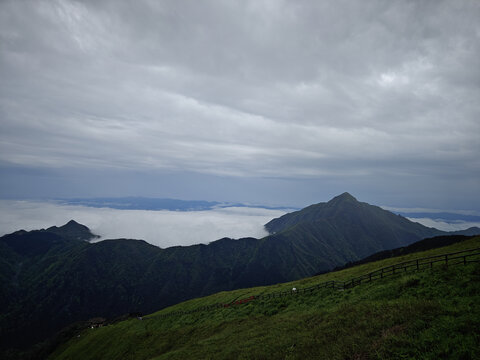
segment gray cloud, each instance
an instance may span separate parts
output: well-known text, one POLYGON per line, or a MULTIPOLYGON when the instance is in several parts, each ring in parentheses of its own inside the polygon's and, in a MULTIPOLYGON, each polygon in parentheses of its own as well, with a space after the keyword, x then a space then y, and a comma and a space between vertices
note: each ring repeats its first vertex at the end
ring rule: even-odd
POLYGON ((464 192, 477 195, 480 188, 480 103, 478 58, 480 53, 480 4, 475 1, 337 1, 333 2, 249 1, 243 2, 197 1, 55 1, 3 1, 0 5, 0 161, 10 166, 62 169, 69 167, 85 169, 148 170, 168 172, 192 172, 224 177, 237 177, 337 180, 345 183, 348 191, 362 183, 381 182, 387 192, 399 187, 415 193, 433 183, 430 199, 461 186, 464 192))

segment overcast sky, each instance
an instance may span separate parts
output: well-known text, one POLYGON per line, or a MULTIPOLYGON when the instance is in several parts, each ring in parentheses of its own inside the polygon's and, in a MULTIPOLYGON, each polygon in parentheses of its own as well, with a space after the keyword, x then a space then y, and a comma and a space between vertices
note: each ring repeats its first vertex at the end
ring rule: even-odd
POLYGON ((151 196, 301 206, 326 200, 347 190, 360 200, 388 206, 478 210, 480 202, 480 6, 479 0, 359 1, 126 1, 112 0, 78 1, 0 1, 0 198, 20 198, 116 196, 151 196))

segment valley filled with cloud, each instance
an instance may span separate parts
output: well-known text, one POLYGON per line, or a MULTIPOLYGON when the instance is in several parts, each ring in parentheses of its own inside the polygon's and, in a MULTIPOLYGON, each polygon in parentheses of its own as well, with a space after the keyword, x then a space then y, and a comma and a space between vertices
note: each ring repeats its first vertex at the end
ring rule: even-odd
MULTIPOLYGON (((63 225, 72 219, 90 228, 92 232, 101 236, 96 241, 102 241, 106 239, 127 238, 144 240, 152 244, 163 248, 173 246, 185 246, 202 243, 207 244, 212 241, 225 237, 237 239, 244 237, 261 238, 269 234, 262 225, 295 209, 267 209, 259 207, 220 207, 209 210, 193 211, 146 210, 139 209, 135 210, 118 209, 106 207, 94 207, 75 205, 71 205, 53 201, 0 200, 0 236, 9 233, 22 229, 27 230, 33 230, 63 225)), ((476 226, 480 227, 480 215, 469 215, 473 220, 468 221, 462 220, 462 216, 466 216, 465 212, 452 210, 449 214, 451 218, 445 219, 445 214, 440 214, 436 217, 434 212, 440 210, 425 209, 392 209, 384 207, 397 213, 402 210, 409 219, 427 226, 446 231, 452 231, 461 230, 476 226), (431 213, 431 217, 425 217, 420 211, 431 213)))
POLYGON ((272 210, 260 208, 232 207, 201 211, 133 210, 122 210, 107 208, 98 208, 82 206, 64 205, 53 202, 21 201, 0 200, 0 236, 20 229, 31 230, 46 228, 54 225, 60 226, 72 219, 90 228, 92 232, 101 236, 97 241, 108 239, 123 238, 141 239, 163 248, 178 245, 189 245, 201 243, 205 244, 223 237, 237 238, 246 237, 253 237, 260 238, 267 235, 263 225, 274 218, 286 214, 286 210, 272 210))

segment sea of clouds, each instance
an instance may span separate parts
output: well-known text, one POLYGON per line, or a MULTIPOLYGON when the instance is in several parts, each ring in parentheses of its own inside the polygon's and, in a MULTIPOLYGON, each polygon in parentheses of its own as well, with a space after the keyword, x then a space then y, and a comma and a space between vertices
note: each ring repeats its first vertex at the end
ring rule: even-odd
POLYGON ((433 227, 440 230, 447 231, 454 231, 463 230, 467 229, 471 227, 480 227, 480 222, 471 222, 458 220, 454 221, 447 221, 443 219, 421 218, 408 217, 409 220, 416 222, 428 227, 433 227))
POLYGON ((59 204, 54 202, 0 200, 0 236, 20 229, 29 230, 45 228, 55 225, 60 226, 72 219, 89 227, 92 232, 101 236, 97 241, 115 238, 124 238, 141 239, 163 248, 178 245, 184 246, 202 243, 206 244, 212 241, 225 237, 235 238, 250 237, 260 238, 268 235, 263 225, 269 221, 286 213, 288 211, 245 207, 231 207, 200 211, 180 211, 124 210, 59 204))
MULTIPOLYGON (((61 204, 53 201, 36 201, 0 200, 0 236, 22 229, 31 230, 46 228, 54 225, 59 226, 63 225, 72 219, 89 227, 93 233, 100 235, 99 241, 107 239, 123 238, 140 239, 163 248, 179 245, 184 246, 201 243, 206 244, 224 237, 228 237, 236 239, 244 237, 262 238, 268 234, 263 225, 272 219, 283 215, 290 210, 267 209, 255 207, 235 207, 215 208, 211 210, 195 211, 143 210, 126 210, 61 204)), ((452 231, 466 229, 473 226, 480 226, 480 222, 471 222, 458 220, 448 221, 438 218, 432 218, 408 216, 410 220, 445 231, 452 231)))
POLYGON ((428 227, 433 227, 440 230, 447 231, 453 231, 464 230, 473 227, 480 227, 480 212, 473 210, 465 210, 451 209, 447 210, 443 209, 417 208, 400 208, 396 207, 382 206, 383 209, 399 214, 407 218, 411 221, 416 222, 428 227))

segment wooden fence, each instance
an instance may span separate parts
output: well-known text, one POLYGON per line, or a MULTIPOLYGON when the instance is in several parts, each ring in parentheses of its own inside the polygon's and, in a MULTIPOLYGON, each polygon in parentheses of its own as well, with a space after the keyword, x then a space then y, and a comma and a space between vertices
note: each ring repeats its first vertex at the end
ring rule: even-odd
POLYGON ((163 318, 205 311, 210 311, 222 308, 227 308, 248 303, 252 301, 263 300, 302 295, 311 294, 317 290, 327 288, 341 291, 352 288, 356 286, 385 278, 391 276, 403 274, 409 272, 419 271, 427 269, 431 269, 439 265, 443 265, 447 267, 461 264, 464 265, 475 262, 480 262, 480 248, 450 253, 427 257, 415 259, 387 266, 366 274, 344 281, 333 280, 324 282, 305 288, 297 288, 293 290, 256 295, 244 299, 238 300, 228 303, 218 303, 200 307, 186 311, 176 311, 153 316, 163 318))

